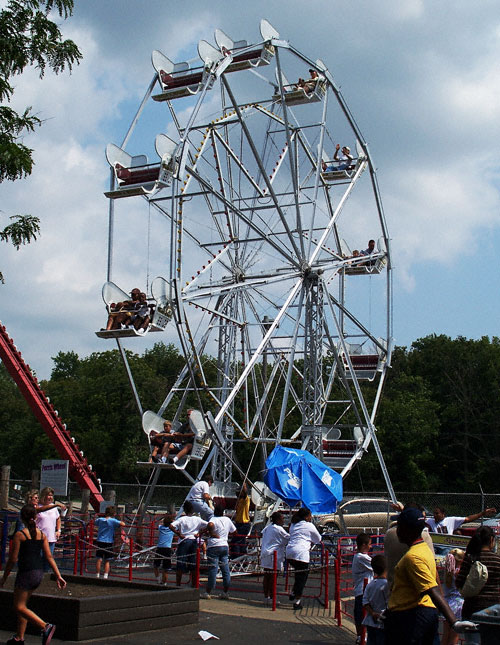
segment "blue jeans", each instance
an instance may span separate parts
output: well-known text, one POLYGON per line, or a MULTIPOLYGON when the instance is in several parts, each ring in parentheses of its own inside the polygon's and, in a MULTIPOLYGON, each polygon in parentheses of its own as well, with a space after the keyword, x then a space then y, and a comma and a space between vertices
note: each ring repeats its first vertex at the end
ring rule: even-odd
MULTIPOLYGON (((51 570, 51 567, 48 562, 44 555, 42 553, 42 557, 43 567, 44 572, 47 572, 51 570)), ((49 542, 49 548, 52 555, 54 554, 55 544, 57 543, 53 542, 49 542)))
POLYGON ((220 568, 222 576, 224 592, 228 590, 230 585, 230 574, 228 560, 228 547, 224 546, 207 547, 207 557, 210 568, 208 572, 208 577, 206 590, 208 594, 216 587, 216 578, 218 569, 220 568))
POLYGON ((194 500, 191 499, 190 501, 193 505, 195 513, 199 514, 204 521, 210 521, 214 515, 214 512, 207 503, 206 501, 194 500))

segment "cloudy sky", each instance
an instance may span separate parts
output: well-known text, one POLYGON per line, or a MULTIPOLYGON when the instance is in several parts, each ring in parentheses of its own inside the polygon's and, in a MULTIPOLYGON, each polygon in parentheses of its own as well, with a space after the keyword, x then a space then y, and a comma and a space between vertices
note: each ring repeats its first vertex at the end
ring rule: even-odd
MULTIPOLYGON (((321 58, 327 65, 353 113, 375 161, 392 244, 394 272, 394 333, 396 344, 408 345, 415 339, 434 332, 472 337, 500 335, 497 248, 500 244, 500 77, 500 18, 497 1, 481 0, 480 6, 463 0, 358 0, 243 2, 146 0, 75 0, 75 15, 63 24, 64 34, 79 43, 84 59, 71 75, 47 76, 41 82, 33 70, 16 79, 14 107, 32 106, 45 125, 25 142, 35 149, 35 170, 28 180, 1 184, 0 225, 13 213, 29 213, 41 217, 42 233, 38 241, 17 251, 2 243, 0 261, 7 284, 1 287, 0 317, 28 362, 41 377, 49 377, 54 354, 72 349, 83 356, 112 347, 94 335, 105 317, 100 291, 106 278, 107 200, 103 195, 110 178, 104 152, 107 142, 120 142, 152 78, 151 51, 158 48, 174 60, 194 59, 199 38, 210 40, 217 26, 236 39, 258 39, 259 18, 266 17, 286 40, 312 59, 321 58)), ((159 334, 129 346, 139 352, 158 339, 159 334)), ((132 242, 134 248, 143 245, 148 231, 144 223, 143 238, 132 242)), ((175 340, 170 331, 161 337, 166 341, 175 340)))

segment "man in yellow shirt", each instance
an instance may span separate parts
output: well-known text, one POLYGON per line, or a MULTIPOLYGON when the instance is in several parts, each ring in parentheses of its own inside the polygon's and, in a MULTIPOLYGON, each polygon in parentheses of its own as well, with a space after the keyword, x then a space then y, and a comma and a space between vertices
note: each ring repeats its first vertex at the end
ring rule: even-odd
POLYGON ((418 508, 406 508, 400 514, 397 524, 397 533, 399 541, 409 546, 409 550, 401 559, 395 568, 393 585, 385 621, 385 645, 432 645, 438 628, 438 609, 456 632, 463 632, 468 628, 473 628, 474 624, 467 621, 458 621, 439 591, 436 576, 436 566, 433 554, 420 535, 425 526, 425 516, 418 508))
POLYGON ((247 535, 250 533, 251 525, 249 512, 250 508, 250 500, 246 483, 243 483, 238 494, 235 513, 233 521, 236 528, 236 532, 231 541, 231 552, 230 556, 232 560, 247 553, 247 535))

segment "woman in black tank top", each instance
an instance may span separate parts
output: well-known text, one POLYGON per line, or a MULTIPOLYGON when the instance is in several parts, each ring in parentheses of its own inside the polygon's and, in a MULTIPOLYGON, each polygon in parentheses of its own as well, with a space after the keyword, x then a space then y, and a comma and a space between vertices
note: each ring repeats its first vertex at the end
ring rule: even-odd
POLYGON ((21 511, 21 517, 26 528, 15 533, 9 551, 9 556, 0 585, 3 586, 15 563, 18 562, 18 572, 16 578, 14 592, 14 609, 17 615, 17 634, 7 641, 7 645, 24 644, 24 635, 28 621, 39 627, 42 633, 42 645, 49 645, 56 628, 55 625, 45 622, 27 607, 27 602, 32 594, 38 587, 43 577, 43 555, 47 559, 56 576, 58 587, 62 589, 67 585, 60 573, 52 555, 46 537, 35 525, 36 511, 34 505, 25 505, 21 511))

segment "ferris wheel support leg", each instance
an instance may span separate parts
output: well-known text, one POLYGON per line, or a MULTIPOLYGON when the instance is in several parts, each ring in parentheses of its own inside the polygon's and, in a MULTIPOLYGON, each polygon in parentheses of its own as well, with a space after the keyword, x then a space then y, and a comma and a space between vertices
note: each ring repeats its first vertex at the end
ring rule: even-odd
POLYGON ((297 345, 297 339, 299 330, 301 327, 301 318, 304 296, 304 289, 302 289, 300 295, 297 312, 296 322, 291 345, 291 354, 290 354, 288 367, 279 419, 277 435, 277 444, 281 443, 282 433, 286 415, 287 403, 291 386, 292 377, 294 365, 295 350, 297 345))
MULTIPOLYGON (((111 199, 109 200, 108 219, 108 238, 107 261, 107 281, 112 282, 113 258, 114 234, 114 208, 115 200, 111 199)), ((115 190, 115 176, 114 169, 110 167, 110 191, 115 190)))
POLYGON ((248 475, 228 452, 224 448, 224 440, 219 430, 218 430, 216 421, 210 411, 205 414, 205 418, 212 431, 212 435, 218 444, 218 448, 231 462, 234 467, 240 474, 249 486, 260 493, 260 491, 255 487, 253 483, 248 477, 248 475))
POLYGON ((115 339, 124 365, 126 370, 127 375, 134 397, 135 402, 139 412, 142 418, 143 410, 135 383, 126 354, 122 346, 121 342, 119 338, 115 339))
MULTIPOLYGON (((179 287, 179 283, 176 278, 174 281, 175 301, 177 314, 176 319, 176 324, 180 341, 187 361, 191 376, 193 386, 196 386, 196 380, 195 369, 199 372, 201 383, 204 388, 206 385, 206 380, 202 369, 201 362, 194 343, 192 337, 184 310, 181 291, 179 287), (183 330, 183 324, 185 325, 188 338, 187 342, 183 330), (190 346, 190 350, 188 352, 188 342, 190 346), (192 363, 192 362, 194 362, 194 369, 192 363)), ((196 390, 201 410, 203 408, 201 401, 199 397, 198 390, 196 390)))
MULTIPOLYGON (((352 365, 345 339, 338 324, 338 320, 333 307, 331 297, 327 293, 327 298, 333 319, 337 327, 342 349, 348 363, 349 368, 353 377, 353 383, 364 418, 370 439, 373 443, 376 454, 378 459, 391 501, 395 503, 396 499, 394 491, 386 465, 376 435, 376 430, 363 398, 359 384, 352 365)), ((363 442, 363 449, 367 448, 368 442, 363 442)), ((347 470, 347 465, 342 472, 342 477, 347 470)), ((341 365, 337 357, 337 364, 341 365)))

